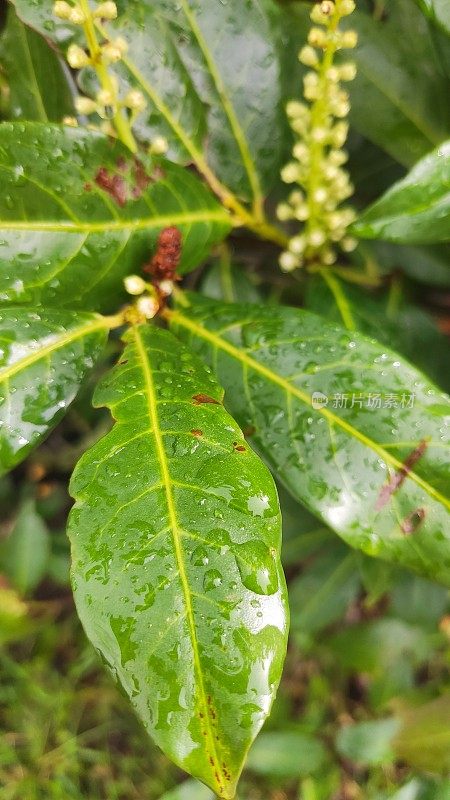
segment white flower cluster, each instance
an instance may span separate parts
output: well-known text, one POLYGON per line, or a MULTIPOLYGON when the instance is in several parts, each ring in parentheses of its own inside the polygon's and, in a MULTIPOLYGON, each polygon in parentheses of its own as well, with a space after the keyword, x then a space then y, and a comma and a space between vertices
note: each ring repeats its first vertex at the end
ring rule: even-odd
POLYGON ((297 220, 304 223, 302 231, 290 239, 288 249, 280 255, 280 268, 288 272, 304 265, 332 265, 336 259, 336 245, 348 252, 356 247, 356 241, 346 235, 347 228, 356 216, 350 207, 338 207, 354 190, 347 173, 343 168, 348 156, 343 149, 348 133, 348 125, 345 119, 350 109, 348 93, 341 88, 341 82, 354 80, 357 66, 351 61, 335 66, 334 57, 338 50, 356 47, 358 35, 352 30, 343 31, 339 29, 339 21, 355 9, 354 0, 323 0, 312 8, 311 17, 314 24, 308 35, 308 42, 299 53, 299 61, 311 68, 304 77, 304 98, 309 104, 292 100, 287 105, 287 113, 291 126, 297 137, 293 150, 293 159, 282 170, 281 175, 283 182, 297 185, 286 200, 277 207, 277 216, 282 221, 297 220))
POLYGON ((119 88, 116 76, 107 72, 107 67, 120 61, 128 51, 128 44, 122 36, 98 45, 93 25, 95 20, 113 20, 117 18, 117 5, 111 0, 100 3, 92 11, 87 3, 71 4, 63 0, 56 0, 53 6, 53 14, 59 18, 84 27, 87 39, 90 45, 88 51, 76 44, 70 44, 67 53, 67 60, 72 69, 81 69, 92 65, 99 75, 101 87, 94 98, 82 96, 76 98, 75 105, 77 112, 84 115, 98 114, 103 119, 110 119, 119 108, 129 109, 131 113, 131 121, 146 108, 146 101, 141 91, 133 89, 129 91, 123 99, 119 99, 119 88), (94 30, 94 36, 89 34, 94 30))

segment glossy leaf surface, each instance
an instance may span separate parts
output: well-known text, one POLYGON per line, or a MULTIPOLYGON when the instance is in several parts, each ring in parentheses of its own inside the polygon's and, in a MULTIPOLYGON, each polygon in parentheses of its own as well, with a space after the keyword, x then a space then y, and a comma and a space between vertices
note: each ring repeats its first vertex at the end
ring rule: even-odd
POLYGON ((5 307, 0 310, 0 473, 10 469, 24 459, 28 454, 61 418, 76 395, 82 381, 100 354, 106 339, 108 319, 92 314, 55 310, 38 311, 23 307, 5 307))
POLYGON ((48 121, 60 121, 64 115, 73 114, 73 106, 68 74, 64 69, 58 56, 40 35, 26 26, 18 19, 13 6, 8 7, 7 24, 0 36, 0 60, 2 67, 2 73, 8 85, 7 99, 4 110, 8 117, 14 119, 20 118, 29 120, 48 121))
POLYGON ((175 312, 170 315, 173 330, 207 359, 224 385, 228 407, 243 427, 251 426, 254 431, 251 440, 295 497, 310 508, 351 545, 371 554, 399 563, 450 585, 449 472, 448 426, 450 418, 450 401, 396 353, 363 336, 330 324, 319 317, 297 309, 239 305, 217 303, 191 295, 192 304, 187 313, 175 312))
MULTIPOLYGON (((194 161, 202 173, 210 169, 221 182, 238 195, 259 201, 267 186, 272 183, 280 163, 280 94, 277 44, 262 3, 255 0, 243 4, 238 0, 223 3, 206 0, 155 0, 118 1, 119 19, 103 28, 99 23, 99 31, 107 36, 121 35, 130 43, 129 52, 116 70, 124 84, 139 88, 147 99, 149 110, 138 119, 137 132, 142 139, 151 140, 157 135, 164 135, 170 143, 169 156, 185 161, 194 161), (263 116, 265 125, 259 124, 263 116)), ((27 23, 65 45, 78 31, 52 15, 52 0, 16 0, 15 4, 20 15, 27 23)))
POLYGON ((356 235, 363 238, 385 239, 394 242, 410 244, 423 244, 450 241, 450 141, 447 141, 416 164, 407 176, 393 186, 375 203, 361 215, 353 226, 356 235))
POLYGON ((222 406, 222 391, 205 367, 166 330, 143 326, 130 330, 123 358, 96 390, 95 404, 109 406, 117 422, 112 431, 82 457, 73 476, 71 490, 77 501, 68 525, 73 557, 73 580, 78 611, 89 637, 121 683, 151 736, 169 757, 186 770, 211 786, 220 797, 232 799, 247 750, 269 711, 280 676, 286 643, 285 585, 280 563, 281 521, 275 487, 268 471, 247 445, 238 427, 222 406))
POLYGON ((4 301, 60 303, 73 307, 82 304, 84 308, 114 308, 123 296, 122 279, 127 273, 138 272, 154 251, 157 236, 164 227, 176 225, 183 236, 181 271, 188 271, 197 265, 208 252, 211 245, 220 240, 229 230, 228 216, 204 186, 189 172, 167 161, 137 160, 125 147, 101 134, 81 129, 36 123, 3 123, 0 127, 0 172, 3 190, 0 200, 0 299, 4 301))
POLYGON ((351 328, 376 338, 380 342, 394 349, 409 359, 446 391, 450 391, 450 376, 447 369, 449 354, 448 340, 439 330, 433 319, 425 311, 401 298, 391 308, 389 304, 389 293, 385 292, 370 293, 335 278, 338 288, 338 304, 330 288, 323 279, 319 278, 308 282, 305 304, 307 309, 339 324, 349 321, 351 328), (434 359, 429 359, 432 351, 434 359))

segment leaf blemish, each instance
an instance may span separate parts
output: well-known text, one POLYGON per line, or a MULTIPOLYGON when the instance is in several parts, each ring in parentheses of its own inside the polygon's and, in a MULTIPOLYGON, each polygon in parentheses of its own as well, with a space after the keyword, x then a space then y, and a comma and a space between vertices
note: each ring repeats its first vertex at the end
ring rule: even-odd
POLYGON ((95 177, 95 181, 97 185, 111 196, 119 206, 123 207, 127 201, 127 188, 124 178, 120 175, 110 174, 105 167, 100 167, 95 177))
POLYGON ((424 508, 418 508, 411 513, 408 517, 406 517, 401 525, 401 529, 404 534, 408 535, 415 532, 425 517, 426 513, 424 508))
POLYGON ((213 404, 220 405, 219 401, 205 394, 199 393, 200 394, 193 395, 192 399, 193 399, 195 404, 197 405, 204 404, 213 404))
POLYGON ((405 460, 402 466, 399 470, 391 479, 388 484, 384 485, 381 490, 374 509, 379 512, 389 501, 394 492, 399 489, 417 461, 423 456, 428 446, 427 440, 422 440, 419 444, 409 455, 405 460))
POLYGON ((199 429, 192 429, 191 432, 192 435, 196 437, 200 437, 203 436, 203 432, 199 429))

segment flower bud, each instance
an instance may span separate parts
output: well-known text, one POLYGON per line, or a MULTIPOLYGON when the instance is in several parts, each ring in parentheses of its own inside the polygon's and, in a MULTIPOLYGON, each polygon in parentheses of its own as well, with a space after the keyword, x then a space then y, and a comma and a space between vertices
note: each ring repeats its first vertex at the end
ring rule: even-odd
POLYGON ((140 112, 144 110, 146 106, 146 101, 144 96, 142 92, 138 90, 131 90, 126 96, 124 102, 127 107, 136 112, 140 112))
POLYGON ((291 220, 293 216, 293 211, 288 203, 280 203, 277 207, 276 211, 278 219, 283 222, 286 221, 291 220))
POLYGON ((314 47, 318 47, 322 48, 326 47, 328 39, 325 31, 319 28, 314 27, 309 31, 308 38, 308 44, 314 47))
POLYGON ((285 165, 281 171, 281 178, 283 182, 288 183, 294 183, 298 179, 299 173, 298 165, 294 162, 290 162, 286 165, 285 165))
POLYGON ((292 100, 287 103, 286 108, 286 112, 288 116, 293 119, 302 118, 309 115, 309 110, 306 105, 298 101, 292 100))
POLYGON ((300 264, 299 260, 292 252, 285 251, 280 255, 279 259, 279 263, 282 270, 286 272, 290 272, 295 270, 300 264))
POLYGON ((356 6, 354 0, 341 0, 339 8, 340 13, 342 16, 346 16, 350 14, 355 10, 356 6))
POLYGON ((171 280, 166 279, 159 282, 159 289, 162 294, 167 297, 171 295, 173 291, 174 287, 174 282, 171 280))
POLYGON ((67 54, 67 60, 70 66, 74 69, 80 69, 91 64, 90 59, 86 52, 82 48, 75 44, 71 44, 68 49, 67 54))
POLYGON ((116 99, 113 92, 107 89, 101 89, 97 94, 96 98, 99 105, 104 106, 110 106, 114 105, 116 99))
POLYGON ((324 0, 320 3, 316 3, 313 8, 310 15, 311 20, 316 23, 321 24, 327 24, 330 18, 333 14, 335 10, 335 4, 330 0, 324 0))
POLYGON ((345 252, 351 252, 356 248, 358 243, 357 240, 351 237, 346 237, 340 242, 340 246, 344 251, 345 252))
POLYGON ((169 147, 168 140, 162 136, 158 136, 153 139, 150 146, 149 151, 151 155, 163 155, 168 152, 169 147))
POLYGON ((159 305, 156 299, 148 295, 140 296, 136 304, 138 311, 147 319, 151 319, 155 317, 159 309, 159 305))
POLYGON ((69 20, 70 16, 72 12, 73 8, 69 3, 64 0, 57 0, 53 6, 53 14, 60 19, 69 20))
POLYGON ((72 24, 79 25, 83 25, 86 20, 86 16, 82 10, 79 6, 74 6, 72 9, 68 19, 72 24))
POLYGON ((67 126, 72 127, 78 127, 78 121, 76 117, 70 116, 64 116, 62 120, 62 123, 67 126))
POLYGON ((356 64, 351 61, 343 64, 339 67, 339 76, 341 80, 346 81, 351 81, 355 79, 357 72, 356 64))
POLYGON ((103 19, 108 20, 113 20, 117 18, 117 7, 115 3, 111 0, 99 4, 93 13, 94 17, 103 19))
POLYGON ((317 66, 319 60, 316 52, 312 46, 306 45, 301 49, 298 57, 301 63, 307 66, 313 67, 317 66))
POLYGON ((75 105, 76 111, 80 114, 85 115, 89 115, 97 111, 97 103, 90 98, 82 96, 75 98, 75 105))
POLYGON ((291 238, 288 246, 290 252, 296 255, 302 254, 305 248, 306 244, 305 238, 299 235, 291 238))
POLYGON ((124 56, 128 49, 128 45, 125 39, 118 37, 113 41, 106 43, 102 48, 102 53, 105 59, 111 63, 115 63, 121 60, 123 56, 124 56))
POLYGON ((322 246, 325 242, 326 237, 322 229, 317 228, 310 231, 308 237, 308 242, 312 247, 316 248, 322 246))
POLYGON ((129 295, 141 295, 146 289, 146 284, 142 277, 135 275, 129 275, 124 279, 124 283, 125 289, 129 295))
POLYGON ((340 47, 347 49, 355 48, 357 44, 358 38, 356 31, 353 30, 349 30, 342 33, 341 38, 340 47))

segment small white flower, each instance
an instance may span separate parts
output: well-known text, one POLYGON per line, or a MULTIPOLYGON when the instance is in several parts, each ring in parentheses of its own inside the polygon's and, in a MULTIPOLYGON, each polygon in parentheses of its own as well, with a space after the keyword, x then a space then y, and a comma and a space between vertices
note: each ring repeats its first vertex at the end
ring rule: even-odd
POLYGON ((151 319, 155 317, 159 309, 159 305, 155 298, 148 295, 144 295, 146 296, 141 296, 137 302, 136 306, 139 312, 147 319, 151 319))
POLYGON ((159 282, 159 289, 164 296, 169 296, 172 294, 174 287, 174 282, 171 280, 166 279, 159 282))
POLYGON ((144 110, 146 106, 146 101, 144 96, 142 92, 138 90, 131 90, 126 96, 124 102, 127 107, 135 111, 139 112, 144 110))
POLYGON ((53 13, 57 18, 68 20, 72 12, 73 8, 69 3, 64 0, 57 0, 53 6, 53 13))
POLYGON ((295 270, 300 264, 299 259, 292 253, 286 251, 281 254, 279 259, 279 263, 282 270, 286 272, 290 272, 295 270))
POLYGON ((72 23, 76 25, 83 25, 86 20, 86 16, 82 10, 79 6, 74 6, 72 9, 68 19, 72 23))
POLYGON ((84 115, 88 115, 96 112, 97 108, 97 103, 90 98, 86 97, 77 97, 75 100, 75 107, 78 113, 84 115))
POLYGON ((93 13, 93 17, 101 18, 107 20, 112 20, 117 18, 117 7, 115 3, 111 0, 106 2, 100 3, 93 13))
POLYGON ((135 275, 129 275, 124 279, 124 283, 125 289, 128 294, 137 296, 142 294, 146 289, 146 284, 142 277, 135 275))
POLYGON ((162 136, 157 136, 152 140, 149 150, 150 154, 155 155, 162 155, 166 154, 169 148, 168 142, 166 138, 162 136))

